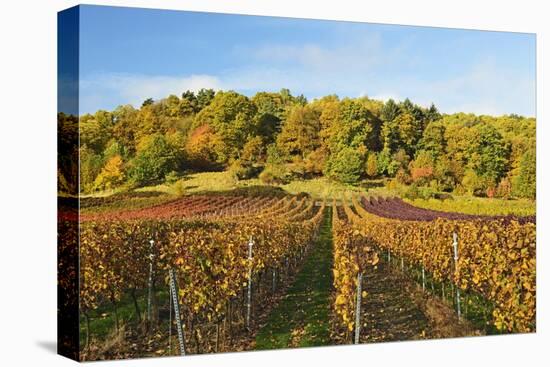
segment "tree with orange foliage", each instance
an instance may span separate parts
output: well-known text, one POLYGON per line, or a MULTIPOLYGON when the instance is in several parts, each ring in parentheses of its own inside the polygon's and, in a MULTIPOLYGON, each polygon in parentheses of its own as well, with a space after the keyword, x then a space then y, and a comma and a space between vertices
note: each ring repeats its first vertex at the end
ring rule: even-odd
POLYGON ((223 159, 218 152, 223 151, 223 142, 217 134, 212 129, 209 125, 203 125, 194 130, 188 140, 186 146, 186 150, 191 164, 194 168, 201 169, 207 169, 218 168, 223 159))

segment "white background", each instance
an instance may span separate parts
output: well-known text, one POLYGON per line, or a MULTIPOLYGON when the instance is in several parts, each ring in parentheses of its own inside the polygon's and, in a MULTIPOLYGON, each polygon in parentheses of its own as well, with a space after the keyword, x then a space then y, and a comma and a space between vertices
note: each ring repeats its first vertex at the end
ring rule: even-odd
MULTIPOLYGON (((55 354, 56 322, 56 12, 78 3, 73 1, 53 0, 29 1, 14 1, 0 2, 0 89, 1 93, 0 132, 0 214, 0 365, 7 366, 17 365, 62 366, 74 363, 55 354)), ((549 131, 545 121, 544 91, 548 81, 549 41, 548 10, 544 9, 545 1, 469 1, 423 1, 419 0, 353 1, 256 0, 120 1, 93 1, 97 4, 119 5, 327 19, 529 32, 537 33, 538 204, 538 305, 537 334, 418 342, 408 342, 267 352, 236 353, 213 356, 200 356, 112 362, 108 365, 149 366, 209 366, 223 364, 229 366, 334 365, 341 366, 387 364, 438 366, 496 365, 500 366, 541 365, 543 356, 548 357, 549 336, 548 307, 548 227, 548 175, 543 165, 549 156, 549 131)))

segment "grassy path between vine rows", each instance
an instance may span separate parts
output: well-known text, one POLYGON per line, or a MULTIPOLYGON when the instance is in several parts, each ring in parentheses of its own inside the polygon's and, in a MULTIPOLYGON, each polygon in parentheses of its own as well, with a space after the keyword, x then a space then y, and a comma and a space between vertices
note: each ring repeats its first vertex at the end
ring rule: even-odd
POLYGON ((333 281, 332 276, 332 264, 333 258, 332 249, 331 215, 330 208, 325 211, 325 217, 316 242, 294 282, 290 287, 281 303, 271 312, 266 324, 257 333, 255 343, 255 349, 274 349, 292 347, 303 347, 327 345, 331 344, 329 319, 331 307, 330 300, 333 281))
POLYGON ((401 272, 398 264, 389 265, 383 257, 377 267, 366 269, 363 279, 363 288, 368 294, 362 303, 361 313, 362 326, 360 342, 364 343, 398 341, 458 337, 480 335, 479 331, 474 328, 469 321, 463 320, 459 321, 454 310, 451 305, 432 295, 428 292, 424 292, 420 286, 412 279, 401 272))
MULTIPOLYGON (((369 295, 362 302, 361 314, 362 324, 360 343, 384 342, 480 335, 468 322, 459 322, 452 307, 425 292, 410 278, 402 274, 399 270, 382 260, 376 268, 370 268, 365 272, 363 288, 369 295)), ((254 348, 258 350, 318 346, 350 343, 352 340, 331 334, 330 327, 331 307, 333 247, 331 225, 331 210, 327 209, 323 223, 316 243, 286 294, 277 307, 272 310, 265 324, 256 335, 254 348)))

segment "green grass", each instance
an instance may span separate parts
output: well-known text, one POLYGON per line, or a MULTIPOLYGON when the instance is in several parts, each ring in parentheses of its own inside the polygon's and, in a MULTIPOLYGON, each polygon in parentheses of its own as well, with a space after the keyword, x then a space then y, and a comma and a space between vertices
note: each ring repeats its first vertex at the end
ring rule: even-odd
MULTIPOLYGON (((209 192, 219 192, 230 191, 238 189, 264 186, 277 188, 281 189, 290 194, 308 193, 313 197, 317 199, 328 198, 339 198, 346 192, 364 192, 365 190, 355 186, 338 183, 323 177, 306 180, 296 180, 284 185, 265 185, 258 179, 236 180, 227 172, 203 172, 191 174, 183 179, 183 186, 186 194, 195 194, 209 192)), ((161 185, 143 188, 136 190, 144 192, 151 191, 162 192, 171 195, 176 195, 172 186, 164 184, 161 185)))
POLYGON ((418 198, 416 199, 409 199, 403 198, 403 194, 407 190, 407 186, 400 185, 394 188, 390 188, 380 185, 369 189, 368 194, 370 195, 384 197, 401 197, 406 201, 415 206, 435 210, 464 213, 478 215, 515 215, 519 216, 536 215, 536 201, 527 199, 512 199, 490 198, 476 197, 464 195, 464 196, 444 193, 450 198, 442 199, 431 198, 427 199, 418 198))
POLYGON ((256 337, 256 349, 273 349, 291 347, 302 347, 328 345, 331 341, 329 328, 330 306, 330 295, 332 287, 332 241, 330 212, 328 209, 316 244, 306 260, 302 269, 289 289, 285 297, 281 302, 271 313, 266 324, 258 333, 256 337))
MULTIPOLYGON (((382 180, 366 180, 359 186, 348 185, 332 181, 324 177, 305 180, 295 180, 287 184, 270 186, 262 183, 259 179, 235 180, 229 172, 206 172, 190 174, 181 179, 179 189, 175 185, 163 184, 145 187, 128 192, 102 192, 86 196, 83 201, 82 209, 83 213, 106 211, 136 209, 151 206, 175 199, 182 195, 207 194, 214 194, 234 192, 261 193, 282 193, 295 194, 306 193, 317 199, 339 199, 346 193, 365 193, 369 195, 386 197, 390 196, 400 196, 400 190, 387 188, 382 180)), ((437 199, 422 199, 408 200, 412 205, 435 210, 461 212, 469 214, 496 215, 534 215, 536 211, 535 201, 526 199, 507 200, 492 198, 481 198, 466 196, 453 196, 452 199, 441 200, 437 199)))
POLYGON ((355 192, 366 192, 366 190, 362 188, 350 185, 348 185, 332 181, 323 177, 321 178, 316 178, 308 180, 297 180, 293 181, 288 184, 280 186, 282 189, 291 194, 306 193, 310 194, 314 199, 321 199, 325 198, 330 199, 334 198, 338 199, 341 198, 344 193, 355 192))
POLYGON ((135 209, 139 209, 161 204, 177 198, 175 196, 160 192, 151 192, 146 195, 142 195, 146 193, 134 192, 128 192, 106 197, 102 196, 98 197, 88 197, 81 199, 81 213, 85 214, 115 211, 121 211, 135 209))
POLYGON ((536 203, 534 200, 522 199, 507 200, 494 198, 484 198, 461 196, 453 196, 453 198, 444 200, 434 199, 425 199, 405 200, 413 205, 424 208, 443 211, 459 212, 468 214, 491 215, 514 215, 523 216, 536 214, 536 203))
POLYGON ((282 193, 295 194, 306 193, 317 199, 324 199, 341 198, 345 192, 367 192, 367 188, 338 183, 325 178, 316 178, 308 180, 296 180, 284 185, 265 185, 258 179, 236 180, 227 172, 203 172, 190 174, 181 179, 178 185, 161 184, 139 188, 132 191, 116 191, 100 192, 83 196, 81 208, 82 213, 91 213, 120 210, 139 209, 176 199, 182 195, 211 194, 220 194, 232 192, 255 193, 282 193))
MULTIPOLYGON (((104 303, 98 308, 89 312, 90 320, 90 333, 91 341, 95 342, 104 340, 110 336, 116 328, 114 306, 110 303, 104 303)), ((117 304, 117 312, 120 326, 127 324, 137 324, 138 320, 133 301, 129 294, 125 293, 121 300, 117 304)), ((143 319, 146 317, 147 307, 147 300, 146 291, 144 290, 137 294, 138 305, 143 319)), ((80 326, 80 344, 84 347, 86 340, 86 323, 84 315, 81 314, 79 326, 80 326)), ((168 292, 164 290, 156 292, 156 298, 160 304, 167 301, 168 297, 168 292)))
MULTIPOLYGON (((254 180, 238 181, 233 178, 228 172, 224 171, 225 172, 205 172, 189 174, 182 178, 182 184, 185 194, 195 194, 207 191, 219 192, 220 191, 230 191, 240 187, 252 185, 254 180)), ((136 191, 141 192, 153 191, 162 192, 171 195, 178 195, 173 185, 161 184, 162 185, 151 186, 137 189, 136 191)))

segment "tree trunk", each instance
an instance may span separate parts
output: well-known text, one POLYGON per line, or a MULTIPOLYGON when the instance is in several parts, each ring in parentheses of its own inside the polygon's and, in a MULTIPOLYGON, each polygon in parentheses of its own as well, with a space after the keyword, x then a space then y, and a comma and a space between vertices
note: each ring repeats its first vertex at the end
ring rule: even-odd
POLYGON ((219 348, 220 330, 220 322, 218 321, 216 325, 216 329, 215 346, 215 352, 217 353, 219 352, 219 348))
POLYGON ((119 319, 118 315, 117 306, 115 301, 112 301, 112 303, 114 308, 115 324, 117 333, 119 330, 119 319))
POLYGON ((86 349, 89 349, 90 343, 90 320, 89 316, 85 311, 84 313, 86 324, 86 349))
POLYGON ((195 328, 193 333, 195 345, 196 347, 196 353, 199 354, 201 353, 200 342, 198 335, 198 330, 195 328))
POLYGON ((153 307, 152 305, 153 311, 152 313, 153 315, 152 319, 158 323, 159 318, 159 314, 158 299, 156 295, 156 285, 155 278, 153 278, 152 287, 152 301, 153 307))
POLYGON ((228 317, 229 327, 229 336, 230 342, 232 345, 233 341, 233 327, 232 323, 233 319, 233 313, 232 300, 230 300, 229 303, 228 317))
POLYGON ((142 321, 141 314, 139 307, 139 306, 136 295, 136 289, 134 286, 131 291, 131 296, 133 300, 134 305, 136 314, 137 316, 138 322, 140 325, 142 321))

